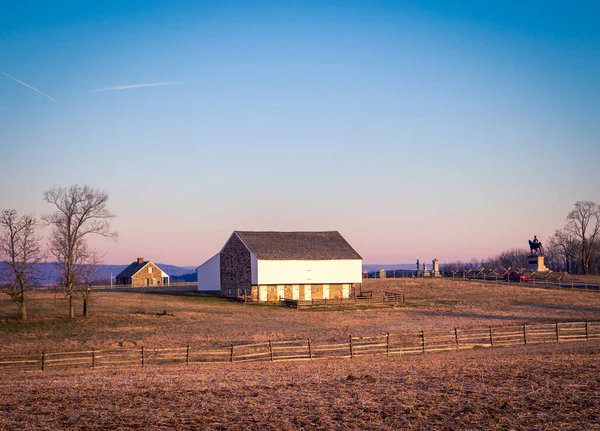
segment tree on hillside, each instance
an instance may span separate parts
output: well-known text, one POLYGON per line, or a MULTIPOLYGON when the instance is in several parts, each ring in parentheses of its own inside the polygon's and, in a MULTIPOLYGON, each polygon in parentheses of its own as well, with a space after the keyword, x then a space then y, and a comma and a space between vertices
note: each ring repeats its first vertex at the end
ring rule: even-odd
POLYGON ((546 253, 549 263, 559 269, 563 269, 570 273, 575 273, 577 268, 577 259, 579 244, 577 238, 570 232, 565 229, 560 229, 555 231, 554 235, 550 238, 546 253))
POLYGON ((89 312, 89 307, 93 290, 93 285, 97 280, 98 265, 102 262, 102 257, 98 254, 96 250, 90 250, 86 247, 85 251, 86 255, 84 259, 81 260, 85 262, 81 265, 80 276, 80 283, 78 287, 78 290, 83 301, 83 316, 88 316, 89 312))
POLYGON ((529 253, 529 250, 522 248, 512 248, 514 249, 507 250, 500 253, 495 259, 499 262, 500 268, 498 269, 510 268, 514 271, 515 270, 526 267, 529 253))
POLYGON ((600 231, 600 206, 594 202, 588 201, 580 201, 575 203, 575 208, 568 214, 567 218, 568 222, 564 230, 573 235, 579 242, 579 258, 583 273, 588 275, 590 258, 593 253, 598 241, 598 235, 600 231))
POLYGON ((0 282, 2 289, 19 308, 19 316, 22 321, 27 319, 26 297, 28 287, 34 284, 39 275, 37 265, 43 261, 44 257, 39 244, 39 238, 35 235, 36 219, 31 215, 18 216, 17 211, 13 210, 3 210, 0 214, 0 282))
POLYGON ((92 254, 86 240, 91 236, 96 235, 116 240, 118 234, 110 229, 110 220, 115 216, 107 208, 108 196, 106 192, 86 186, 81 186, 76 184, 66 188, 54 188, 45 192, 43 196, 45 201, 55 206, 57 211, 43 216, 42 218, 52 229, 49 241, 49 251, 56 260, 59 268, 60 276, 59 283, 64 287, 69 300, 69 318, 75 318, 74 302, 79 286, 84 282, 92 254))

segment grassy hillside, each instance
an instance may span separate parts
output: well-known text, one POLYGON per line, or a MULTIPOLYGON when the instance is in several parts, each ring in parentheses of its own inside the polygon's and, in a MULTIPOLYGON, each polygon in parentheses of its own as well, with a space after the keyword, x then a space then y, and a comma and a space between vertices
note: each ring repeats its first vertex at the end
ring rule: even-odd
POLYGON ((270 305, 252 305, 232 302, 214 297, 198 296, 192 288, 163 288, 126 292, 108 291, 98 292, 93 298, 90 318, 66 319, 67 301, 59 292, 48 290, 32 292, 29 304, 30 321, 22 323, 15 320, 16 308, 4 297, 0 297, 0 332, 3 338, 0 354, 23 353, 117 347, 164 347, 224 345, 256 341, 310 338, 318 342, 347 339, 348 335, 356 336, 438 329, 468 328, 539 322, 600 320, 600 292, 540 289, 526 286, 426 279, 365 279, 364 290, 404 292, 406 299, 405 307, 336 310, 332 309, 305 310, 285 309, 270 305))

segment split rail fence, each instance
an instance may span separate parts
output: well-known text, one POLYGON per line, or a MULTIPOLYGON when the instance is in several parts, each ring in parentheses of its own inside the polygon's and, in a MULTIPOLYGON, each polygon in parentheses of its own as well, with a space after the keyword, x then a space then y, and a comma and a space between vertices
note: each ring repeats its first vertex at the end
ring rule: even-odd
POLYGON ((319 307, 341 307, 364 306, 379 306, 404 304, 406 300, 403 293, 384 292, 379 296, 374 296, 370 291, 369 294, 358 295, 348 298, 337 298, 317 299, 305 300, 283 299, 280 300, 280 305, 285 307, 296 308, 319 307))
POLYGON ((384 356, 408 354, 423 354, 429 352, 453 351, 478 347, 497 347, 530 344, 600 340, 600 321, 562 322, 467 329, 458 329, 396 334, 390 333, 371 336, 351 336, 341 342, 316 343, 310 339, 277 341, 269 340, 265 342, 217 347, 141 348, 137 349, 110 349, 63 352, 43 352, 37 355, 23 355, 0 358, 0 371, 65 369, 63 368, 87 368, 91 369, 121 366, 137 366, 218 362, 280 361, 342 358, 352 358, 362 356, 384 356))

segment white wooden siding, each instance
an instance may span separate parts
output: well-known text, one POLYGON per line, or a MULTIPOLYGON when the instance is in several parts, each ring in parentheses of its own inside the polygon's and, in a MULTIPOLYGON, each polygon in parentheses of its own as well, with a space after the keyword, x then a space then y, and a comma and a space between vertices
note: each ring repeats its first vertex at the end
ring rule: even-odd
POLYGON ((351 260, 259 260, 257 262, 257 280, 256 284, 274 285, 283 284, 327 284, 358 283, 362 283, 362 263, 361 259, 351 260))
MULTIPOLYGON (((215 291, 220 290, 220 254, 216 254, 196 269, 198 280, 198 291, 215 291)), ((163 277, 167 275, 164 273, 163 277)))

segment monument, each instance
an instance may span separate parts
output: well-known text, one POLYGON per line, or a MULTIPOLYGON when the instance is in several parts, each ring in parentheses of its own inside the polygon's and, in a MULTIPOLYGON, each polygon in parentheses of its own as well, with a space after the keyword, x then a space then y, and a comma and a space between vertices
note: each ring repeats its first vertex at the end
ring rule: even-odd
POLYGON ((426 264, 424 262, 423 264, 423 277, 430 277, 431 275, 426 264))
POLYGON ((379 269, 379 278, 386 278, 386 276, 387 274, 385 269, 381 269, 380 271, 379 269))
POLYGON ((439 270, 439 263, 437 259, 433 259, 432 263, 433 267, 432 274, 433 277, 441 277, 441 274, 439 270))
POLYGON ((546 273, 550 271, 544 264, 544 250, 541 242, 538 240, 536 235, 534 235, 534 239, 529 241, 530 250, 530 254, 527 259, 527 264, 525 272, 530 274, 537 273, 546 273))

